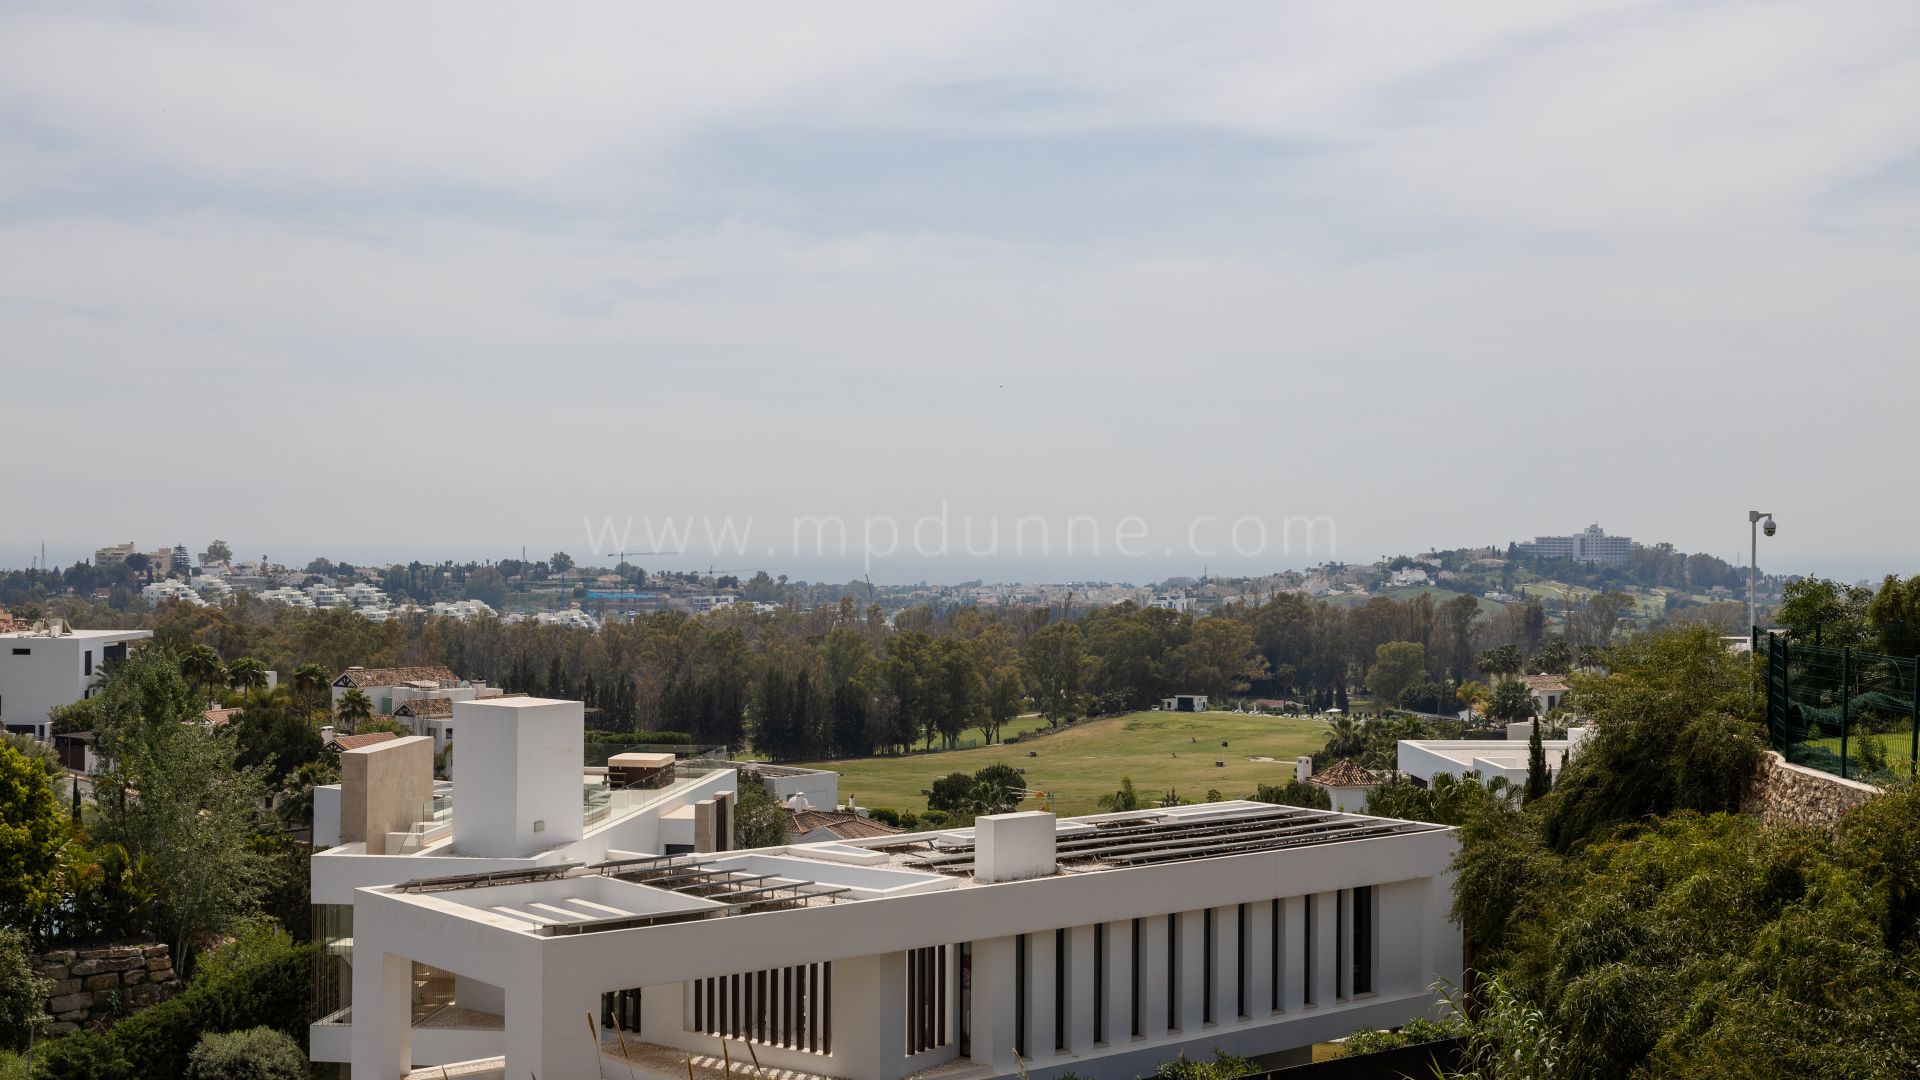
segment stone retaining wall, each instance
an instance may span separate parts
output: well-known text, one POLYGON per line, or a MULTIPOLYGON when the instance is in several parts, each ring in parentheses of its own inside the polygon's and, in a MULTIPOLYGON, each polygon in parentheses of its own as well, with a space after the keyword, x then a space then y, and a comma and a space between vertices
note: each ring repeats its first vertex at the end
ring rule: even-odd
POLYGON ((55 982, 45 1009, 55 1019, 48 1032, 58 1035, 89 1027, 104 1027, 115 1018, 172 996, 179 988, 167 944, 128 944, 70 949, 55 949, 40 956, 40 973, 55 982))
POLYGON ((1771 823, 1786 823, 1810 826, 1830 832, 1846 812, 1877 794, 1879 790, 1871 785, 1788 763, 1778 752, 1765 752, 1742 800, 1741 811, 1771 823))

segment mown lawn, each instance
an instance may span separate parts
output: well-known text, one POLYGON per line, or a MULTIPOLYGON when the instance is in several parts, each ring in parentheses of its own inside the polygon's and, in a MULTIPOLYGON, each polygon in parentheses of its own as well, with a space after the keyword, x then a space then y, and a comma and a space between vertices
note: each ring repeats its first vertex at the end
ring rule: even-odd
MULTIPOLYGON (((1250 795, 1260 783, 1281 783, 1293 775, 1295 757, 1318 750, 1325 742, 1327 724, 1315 719, 1252 716, 1222 712, 1196 713, 1142 712, 1092 721, 1009 745, 904 756, 806 763, 840 773, 840 797, 853 796, 864 806, 920 811, 926 808, 923 792, 935 779, 955 771, 970 773, 997 762, 1025 769, 1029 787, 1050 793, 1052 810, 1063 815, 1095 812, 1099 798, 1116 790, 1125 775, 1144 793, 1175 788, 1182 797, 1199 800, 1212 788, 1231 798, 1250 795)), ((1041 808, 1031 799, 1021 809, 1041 808)))

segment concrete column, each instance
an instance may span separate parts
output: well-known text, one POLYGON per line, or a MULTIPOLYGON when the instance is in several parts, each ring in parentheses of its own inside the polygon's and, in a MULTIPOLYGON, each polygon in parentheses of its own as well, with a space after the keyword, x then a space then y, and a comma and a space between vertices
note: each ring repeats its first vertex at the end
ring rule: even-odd
POLYGON ((1275 971, 1273 963, 1273 901, 1260 901, 1247 904, 1247 939, 1244 945, 1248 963, 1247 986, 1247 1012, 1250 1018, 1263 1018, 1271 1014, 1275 1007, 1272 977, 1275 971))
POLYGON ((1203 910, 1180 912, 1178 951, 1179 974, 1176 981, 1178 997, 1176 1014, 1181 1032, 1199 1032, 1204 1026, 1205 960, 1205 914, 1203 910))
POLYGON ((1074 927, 1067 931, 1067 970, 1060 976, 1067 979, 1066 1011, 1068 1026, 1066 1042, 1068 1053, 1083 1054, 1094 1046, 1095 1011, 1095 927, 1088 925, 1074 927))
MULTIPOLYGON (((1008 936, 972 942, 971 1035, 971 1060, 977 1064, 988 1065, 997 1073, 1013 1072, 1015 1063, 1013 1051, 1016 1030, 1015 1003, 1016 958, 1014 937, 1008 936)), ((836 1075, 859 1080, 859 1074, 835 1068, 836 1075)), ((836 963, 836 988, 839 967, 836 963)))
POLYGON ((1241 1013, 1239 996, 1240 952, 1238 904, 1216 907, 1213 912, 1214 930, 1213 988, 1214 1022, 1220 1024, 1238 1023, 1241 1013))
POLYGON ((1169 922, 1168 917, 1155 915, 1141 918, 1141 944, 1139 961, 1141 985, 1141 1033, 1144 1038, 1164 1037, 1168 1030, 1169 971, 1167 957, 1169 922))
POLYGON ((1304 937, 1306 897, 1294 896, 1278 901, 1282 908, 1280 930, 1281 998, 1275 1007, 1284 1012, 1296 1012, 1304 1007, 1306 985, 1303 972, 1305 941, 1304 937))
POLYGON ((353 968, 353 1019, 350 1056, 353 1074, 366 1080, 401 1080, 412 1068, 411 1033, 411 962, 406 957, 363 946, 358 949, 353 968))
POLYGON ((1026 1054, 1030 1060, 1046 1060, 1056 1056, 1055 1008, 1056 988, 1056 935, 1053 930, 1027 934, 1027 964, 1028 974, 1026 1054))
MULTIPOLYGON (((641 1032, 647 1040, 671 1044, 670 1040, 683 1036, 693 1026, 687 983, 668 983, 644 987, 641 1000, 641 1032)), ((636 1032, 629 1031, 625 1033, 631 1041, 636 1032)))
POLYGON ((591 1077, 599 1075, 600 1059, 598 1028, 599 995, 594 992, 544 984, 544 978, 527 985, 511 987, 507 991, 505 1026, 506 1075, 540 1077, 591 1077))
POLYGON ((905 1039, 905 954, 900 951, 833 961, 833 1074, 851 1080, 892 1080, 906 1072, 905 1039))
POLYGON ((1105 934, 1107 947, 1105 969, 1105 1039, 1108 1046, 1123 1046, 1132 1039, 1133 956, 1132 919, 1107 923, 1105 934))
POLYGON ((710 853, 720 850, 716 827, 716 815, 714 802, 711 798, 697 801, 694 805, 694 849, 696 853, 710 853))
POLYGON ((1336 928, 1338 895, 1332 891, 1313 895, 1312 929, 1313 933, 1312 957, 1313 1003, 1322 1007, 1333 1005, 1337 999, 1336 973, 1339 955, 1337 927, 1336 928))

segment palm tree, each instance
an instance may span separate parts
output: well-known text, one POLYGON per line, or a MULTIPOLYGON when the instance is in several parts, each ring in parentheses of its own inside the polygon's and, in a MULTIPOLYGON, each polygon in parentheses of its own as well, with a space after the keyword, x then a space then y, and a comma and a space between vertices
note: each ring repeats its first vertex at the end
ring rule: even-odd
POLYGON ((1456 696, 1460 704, 1466 708, 1470 714, 1478 713, 1483 705, 1487 698, 1487 690, 1484 685, 1476 682, 1465 682, 1460 685, 1456 692, 1456 696))
POLYGON ((1324 749, 1329 761, 1361 756, 1368 742, 1363 726, 1349 715, 1340 714, 1331 721, 1329 735, 1324 749))
POLYGON ((315 663, 307 663, 297 667, 291 676, 294 690, 310 708, 318 708, 325 697, 331 682, 327 670, 315 663))
POLYGON ((240 657, 227 666, 227 672, 229 685, 245 694, 265 688, 267 684, 266 670, 262 661, 253 657, 240 657))
POLYGON ((1504 645, 1480 655, 1475 667, 1483 674, 1509 676, 1518 672, 1523 662, 1523 657, 1519 649, 1512 645, 1504 645))
POLYGON ((180 662, 180 674, 204 697, 209 697, 211 688, 225 683, 227 676, 226 669, 217 652, 205 644, 195 644, 188 648, 182 656, 180 662))
POLYGON ((346 691, 335 707, 340 724, 350 732, 355 730, 359 724, 370 719, 373 714, 373 705, 371 700, 360 688, 353 688, 346 691))

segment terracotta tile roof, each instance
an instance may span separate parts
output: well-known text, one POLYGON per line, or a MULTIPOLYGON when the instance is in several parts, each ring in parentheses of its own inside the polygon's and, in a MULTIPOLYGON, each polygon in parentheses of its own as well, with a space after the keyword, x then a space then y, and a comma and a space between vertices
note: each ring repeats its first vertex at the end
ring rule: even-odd
POLYGON ((905 830, 850 813, 810 809, 797 811, 788 807, 789 820, 789 832, 795 835, 803 835, 824 827, 837 838, 847 840, 868 838, 898 834, 905 830))
POLYGON ((406 701, 395 707, 393 715, 403 715, 416 718, 447 718, 453 715, 453 700, 445 698, 425 698, 406 701))
POLYGON ((1569 692, 1571 688, 1563 676, 1551 674, 1521 676, 1521 680, 1532 692, 1549 694, 1569 692))
POLYGON ((364 734, 338 735, 328 744, 328 748, 337 752, 357 749, 397 739, 399 736, 391 732, 372 732, 364 734))
POLYGON ((244 710, 240 707, 229 708, 213 707, 204 711, 203 718, 204 722, 214 727, 225 726, 231 721, 233 717, 244 710))
POLYGON ((1350 759, 1343 759, 1323 772, 1309 777, 1307 782, 1329 787, 1378 786, 1382 781, 1381 777, 1358 765, 1350 759))
POLYGON ((379 668, 349 668, 334 680, 333 685, 360 688, 384 686, 397 686, 419 681, 437 682, 443 685, 452 685, 460 683, 460 678, 445 665, 421 665, 417 666, 379 668))

